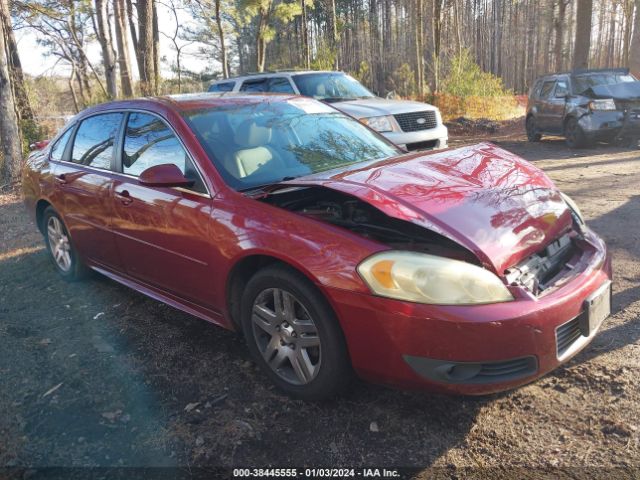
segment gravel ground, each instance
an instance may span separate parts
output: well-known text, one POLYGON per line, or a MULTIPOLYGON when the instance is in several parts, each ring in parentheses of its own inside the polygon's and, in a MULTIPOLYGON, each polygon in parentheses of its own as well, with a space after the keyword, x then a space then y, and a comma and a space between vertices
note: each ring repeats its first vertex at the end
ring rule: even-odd
POLYGON ((17 195, 0 195, 0 466, 35 468, 45 466, 332 466, 387 465, 426 468, 419 476, 508 475, 530 478, 551 474, 568 478, 600 474, 613 478, 640 476, 640 340, 640 168, 640 151, 603 146, 577 152, 568 150, 560 139, 550 139, 534 145, 526 142, 517 124, 509 124, 495 134, 458 137, 454 145, 490 139, 542 167, 560 187, 579 202, 590 226, 603 236, 614 254, 614 312, 595 341, 570 363, 529 386, 507 393, 480 398, 453 398, 413 392, 400 392, 356 381, 345 397, 323 404, 304 403, 283 397, 258 373, 240 337, 145 297, 100 276, 78 284, 67 284, 55 274, 44 250, 41 237, 28 218, 17 195))

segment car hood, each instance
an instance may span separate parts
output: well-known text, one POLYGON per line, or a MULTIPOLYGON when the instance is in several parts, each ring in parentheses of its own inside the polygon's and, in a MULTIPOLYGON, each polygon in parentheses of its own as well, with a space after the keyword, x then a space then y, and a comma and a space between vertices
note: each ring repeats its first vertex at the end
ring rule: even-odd
POLYGON ((382 98, 374 97, 370 98, 347 101, 337 102, 331 103, 331 106, 358 119, 367 117, 387 115, 392 115, 411 112, 419 112, 437 110, 434 106, 424 103, 412 101, 382 99, 382 98))
POLYGON ((603 85, 592 87, 590 89, 594 97, 605 98, 611 98, 617 100, 629 100, 640 99, 640 81, 636 81, 634 82, 626 82, 610 85, 603 85))
POLYGON ((330 171, 298 178, 278 185, 320 186, 352 195, 370 204, 390 216, 417 224, 449 238, 472 251, 486 267, 499 274, 549 244, 572 227, 571 213, 554 184, 541 170, 513 154, 490 143, 483 144, 429 154, 404 155, 381 161, 370 162, 346 169, 330 171))

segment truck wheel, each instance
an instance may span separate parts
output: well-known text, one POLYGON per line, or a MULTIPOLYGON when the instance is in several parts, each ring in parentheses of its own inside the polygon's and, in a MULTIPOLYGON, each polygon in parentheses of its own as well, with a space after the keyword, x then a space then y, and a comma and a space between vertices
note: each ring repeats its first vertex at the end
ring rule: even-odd
POLYGON ((584 132, 580 126, 576 118, 570 118, 565 127, 565 133, 566 143, 570 148, 575 149, 583 148, 589 145, 589 143, 584 132))
POLYGON ((529 142, 538 142, 541 140, 542 136, 537 130, 535 119, 532 115, 526 119, 526 129, 527 137, 529 142))

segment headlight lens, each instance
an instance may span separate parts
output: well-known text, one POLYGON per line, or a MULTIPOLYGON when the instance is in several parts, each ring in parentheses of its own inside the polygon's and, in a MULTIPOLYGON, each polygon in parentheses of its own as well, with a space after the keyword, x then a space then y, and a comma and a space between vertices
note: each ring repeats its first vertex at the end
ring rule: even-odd
POLYGON ((375 117, 362 118, 361 122, 373 129, 379 132, 389 132, 394 130, 393 125, 393 119, 389 116, 379 116, 375 117))
POLYGON ((512 301, 513 297, 501 280, 494 274, 480 267, 461 261, 420 253, 400 251, 389 251, 373 255, 358 266, 358 272, 374 293, 385 297, 427 304, 446 305, 485 304, 512 301))
POLYGON ((601 99, 599 100, 594 100, 589 103, 589 106, 592 111, 611 111, 616 110, 616 106, 613 99, 601 99))
POLYGON ((585 225, 584 218, 580 209, 573 199, 572 199, 567 195, 561 192, 560 194, 565 202, 568 206, 574 215, 579 224, 585 225))

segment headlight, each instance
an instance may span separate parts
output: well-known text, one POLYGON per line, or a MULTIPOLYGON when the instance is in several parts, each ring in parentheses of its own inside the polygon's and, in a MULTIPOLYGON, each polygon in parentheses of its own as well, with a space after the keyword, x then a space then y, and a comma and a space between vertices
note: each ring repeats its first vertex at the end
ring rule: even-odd
POLYGON ((594 100, 589 103, 589 106, 592 111, 611 111, 616 110, 616 106, 613 99, 602 99, 600 100, 594 100))
POLYGON ((580 209, 573 199, 572 199, 567 195, 561 192, 559 193, 563 199, 568 206, 578 223, 584 225, 585 223, 584 218, 582 214, 580 209))
POLYGON ((512 301, 513 297, 501 280, 494 274, 480 267, 461 261, 426 254, 401 251, 389 251, 373 255, 358 266, 358 272, 374 293, 385 297, 427 304, 448 305, 483 304, 512 301))
POLYGON ((375 117, 362 118, 360 121, 371 128, 379 132, 389 132, 394 130, 393 119, 389 116, 379 116, 375 117))

